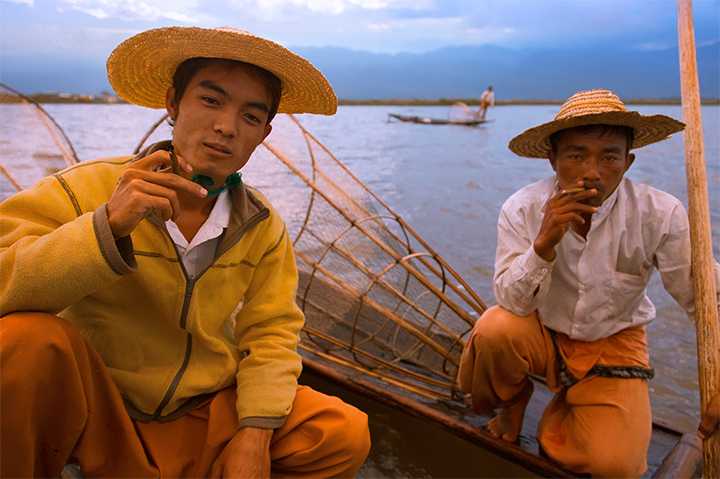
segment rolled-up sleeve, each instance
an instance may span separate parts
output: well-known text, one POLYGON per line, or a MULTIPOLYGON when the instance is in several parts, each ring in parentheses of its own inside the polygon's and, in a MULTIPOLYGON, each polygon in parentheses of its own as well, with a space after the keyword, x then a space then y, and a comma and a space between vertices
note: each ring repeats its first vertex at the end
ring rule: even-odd
POLYGON ((505 205, 500 214, 498 224, 498 243, 496 257, 494 285, 494 291, 498 304, 504 308, 520 316, 525 316, 535 311, 550 288, 551 280, 551 274, 554 263, 543 260, 534 250, 532 235, 524 223, 518 220, 518 213, 508 214, 505 205))

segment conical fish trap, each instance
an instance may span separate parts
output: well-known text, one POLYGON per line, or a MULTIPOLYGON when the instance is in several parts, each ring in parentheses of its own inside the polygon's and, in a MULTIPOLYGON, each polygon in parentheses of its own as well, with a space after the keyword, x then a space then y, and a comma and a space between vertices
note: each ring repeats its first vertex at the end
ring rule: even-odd
POLYGON ((78 162, 76 153, 66 134, 50 114, 34 101, 13 89, 0 83, 0 201, 33 184, 39 179, 78 162))
POLYGON ((280 115, 273 122, 273 132, 242 171, 245 182, 263 191, 286 221, 293 242, 300 278, 297 302, 307 316, 301 347, 328 360, 337 362, 431 398, 451 398, 454 394, 457 369, 464 341, 475 319, 487 308, 463 279, 395 213, 357 178, 291 115, 280 115))
POLYGON ((456 102, 451 105, 448 111, 448 119, 452 122, 464 122, 468 121, 479 120, 475 113, 468 105, 463 102, 456 102))

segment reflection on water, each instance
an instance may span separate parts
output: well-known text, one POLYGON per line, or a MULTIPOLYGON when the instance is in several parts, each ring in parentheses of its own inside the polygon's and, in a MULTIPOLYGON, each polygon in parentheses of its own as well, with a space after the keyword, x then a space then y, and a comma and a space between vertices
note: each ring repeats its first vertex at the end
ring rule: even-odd
MULTIPOLYGON (((493 122, 477 127, 438 125, 421 125, 388 120, 389 112, 442 118, 447 115, 447 107, 341 107, 334 117, 299 115, 299 121, 351 170, 408 223, 462 275, 488 305, 495 303, 492 291, 492 274, 497 236, 496 221, 501 205, 514 191, 531 182, 552 175, 548 161, 516 157, 507 147, 509 140, 523 130, 552 119, 558 106, 505 106, 492 109, 487 116, 493 122)), ((650 384, 653 409, 656 418, 682 430, 692 431, 696 427, 699 407, 694 327, 663 289, 657 275, 651 282, 648 293, 658 309, 658 319, 648 327, 651 359, 658 375, 650 384)), ((45 105, 46 109, 67 132, 81 160, 130 154, 149 127, 162 116, 162 112, 129 105, 45 105)), ((665 141, 636 151, 637 159, 628 173, 631 179, 669 191, 687 204, 682 134, 665 141)), ((711 215, 715 258, 720 257, 720 144, 719 127, 720 107, 703 107, 705 149, 710 187, 711 215)), ((267 167, 259 153, 244 170, 244 181, 263 190, 283 189, 262 170, 267 167)), ((676 106, 644 106, 637 108, 643 113, 662 113, 680 119, 682 110, 676 106)), ((41 150, 31 127, 16 129, 27 144, 41 150)), ((3 164, 8 162, 7 138, 0 138, 3 164)), ((169 138, 169 128, 165 126, 153 139, 169 138)), ((8 120, 7 106, 2 105, 3 131, 8 120)), ((303 199, 291 200, 299 212, 304 208, 303 199)), ((20 157, 29 158, 30 152, 18 152, 20 157)), ((286 218, 291 227, 298 218, 286 218)), ((282 134, 278 127, 271 135, 282 134)), ((293 175, 282 173, 289 181, 293 175)))

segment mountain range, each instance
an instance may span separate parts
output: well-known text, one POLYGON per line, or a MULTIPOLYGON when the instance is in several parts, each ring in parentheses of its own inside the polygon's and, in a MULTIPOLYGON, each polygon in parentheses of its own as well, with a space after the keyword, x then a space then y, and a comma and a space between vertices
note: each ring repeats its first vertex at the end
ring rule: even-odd
MULTIPOLYGON (((477 98, 489 85, 493 85, 498 100, 564 100, 574 92, 594 88, 611 89, 624 99, 675 99, 680 97, 679 57, 677 48, 661 50, 641 50, 626 48, 607 48, 592 50, 571 48, 550 50, 515 50, 491 45, 481 46, 453 46, 422 54, 386 54, 332 47, 289 47, 294 51, 309 60, 323 72, 333 86, 339 98, 347 100, 477 98)), ((3 53, 0 57, 0 82, 27 94, 43 92, 96 93, 111 89, 106 77, 104 59, 75 56, 42 55, 18 56, 3 53)), ((720 43, 697 47, 697 58, 701 96, 705 99, 720 99, 720 43)))

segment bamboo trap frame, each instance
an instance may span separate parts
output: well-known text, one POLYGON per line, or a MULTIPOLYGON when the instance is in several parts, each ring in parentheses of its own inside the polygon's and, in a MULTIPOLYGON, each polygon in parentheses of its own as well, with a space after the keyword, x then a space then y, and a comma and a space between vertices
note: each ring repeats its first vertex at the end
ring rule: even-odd
POLYGON ((307 317, 301 347, 325 359, 434 400, 461 399, 455 384, 460 355, 467 336, 475 321, 487 307, 468 284, 397 214, 370 190, 336 157, 291 115, 281 115, 274 122, 274 130, 243 171, 244 177, 267 195, 286 221, 293 240, 300 278, 297 301, 307 317), (293 173, 293 201, 298 211, 283 210, 288 200, 287 177, 283 177, 282 191, 275 192, 271 181, 255 182, 255 175, 268 175, 278 161, 293 173), (297 148, 304 143, 306 150, 297 148))
POLYGON ((0 83, 0 106, 3 110, 0 120, 0 150, 3 160, 8 160, 6 165, 0 163, 0 171, 9 182, 11 188, 4 184, 0 193, 0 201, 10 195, 30 186, 41 177, 51 174, 78 163, 78 157, 66 133, 53 117, 38 103, 9 86, 0 83), (41 171, 33 171, 41 167, 41 171))

